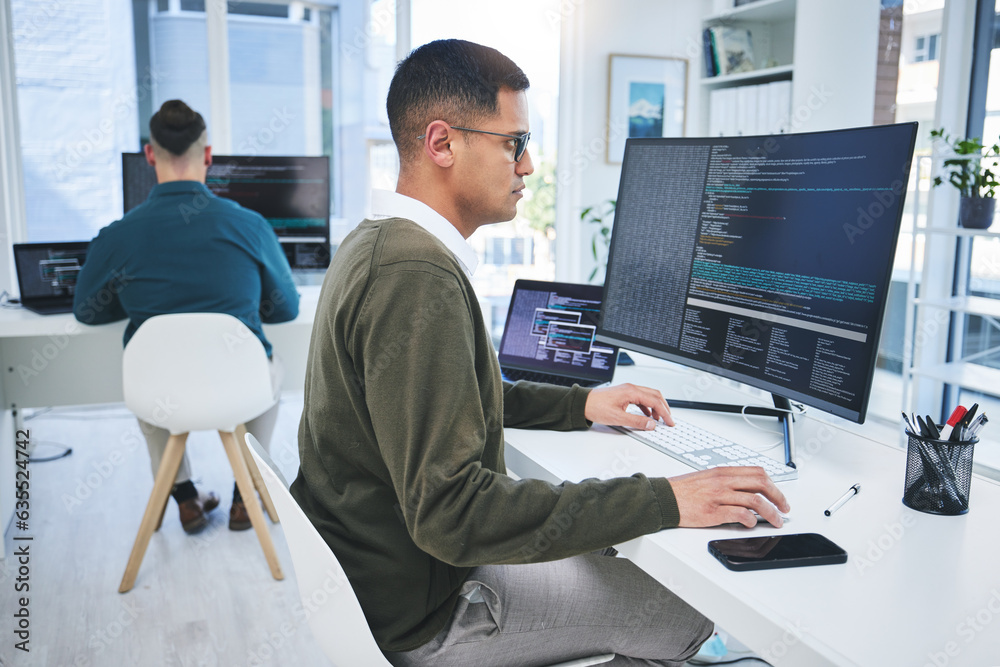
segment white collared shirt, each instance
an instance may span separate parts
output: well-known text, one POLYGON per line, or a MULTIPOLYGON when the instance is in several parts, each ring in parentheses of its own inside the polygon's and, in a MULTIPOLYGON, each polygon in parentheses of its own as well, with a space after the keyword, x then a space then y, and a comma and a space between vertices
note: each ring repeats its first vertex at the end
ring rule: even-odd
POLYGON ((372 193, 372 219, 381 219, 395 217, 403 218, 414 222, 443 243, 457 259, 470 279, 478 266, 478 257, 475 251, 454 225, 441 215, 423 202, 389 190, 374 189, 372 193))

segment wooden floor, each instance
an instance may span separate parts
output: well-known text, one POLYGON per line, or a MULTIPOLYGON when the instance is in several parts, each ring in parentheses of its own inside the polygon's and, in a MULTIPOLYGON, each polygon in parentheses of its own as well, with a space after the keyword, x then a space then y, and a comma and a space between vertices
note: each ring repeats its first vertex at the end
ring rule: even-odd
MULTIPOLYGON (((161 530, 153 535, 133 590, 124 595, 116 592, 152 486, 149 458, 135 419, 122 405, 105 409, 64 409, 31 415, 26 423, 38 459, 55 453, 61 445, 73 447, 72 455, 55 461, 30 463, 30 527, 26 533, 13 528, 6 535, 7 554, 14 552, 13 535, 30 535, 30 653, 14 649, 12 612, 23 593, 16 593, 17 564, 11 556, 0 562, 0 666, 182 666, 291 665, 307 667, 328 665, 303 617, 290 560, 280 524, 269 527, 286 579, 273 581, 253 530, 235 533, 226 528, 234 480, 216 433, 193 433, 187 444, 196 485, 203 490, 213 490, 223 499, 204 532, 190 537, 181 530, 175 501, 169 503, 161 530)), ((271 448, 272 457, 290 481, 298 467, 296 436, 302 396, 283 399, 271 448)))

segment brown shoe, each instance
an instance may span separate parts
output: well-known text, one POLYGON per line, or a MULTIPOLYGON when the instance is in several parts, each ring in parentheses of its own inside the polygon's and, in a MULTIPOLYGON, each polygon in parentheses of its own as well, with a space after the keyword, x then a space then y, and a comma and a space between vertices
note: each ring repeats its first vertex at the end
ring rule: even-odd
POLYGON ((229 529, 235 531, 249 530, 252 526, 244 501, 241 499, 239 500, 234 500, 230 510, 229 525, 229 529))
POLYGON ((212 492, 199 493, 198 497, 178 503, 180 518, 183 530, 189 534, 197 533, 206 527, 208 523, 207 514, 216 508, 220 502, 219 496, 212 492))

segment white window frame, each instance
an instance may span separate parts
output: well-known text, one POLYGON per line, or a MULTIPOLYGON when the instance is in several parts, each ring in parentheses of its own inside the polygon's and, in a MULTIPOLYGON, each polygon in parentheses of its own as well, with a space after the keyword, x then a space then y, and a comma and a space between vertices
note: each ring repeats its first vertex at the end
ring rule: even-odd
POLYGON ((8 241, 5 251, 0 257, 0 289, 11 292, 16 281, 12 259, 12 244, 23 241, 27 236, 22 162, 15 68, 12 12, 9 0, 0 0, 0 220, 0 233, 5 234, 8 241))
MULTIPOLYGON (((940 72, 934 126, 952 129, 952 134, 963 137, 968 113, 972 54, 971 46, 975 27, 976 0, 955 0, 945 4, 939 50, 940 72)), ((951 296, 956 258, 956 243, 942 236, 927 246, 921 280, 921 297, 927 299, 943 299, 951 296)), ((935 188, 930 192, 928 200, 928 227, 957 227, 958 193, 955 188, 935 188)), ((920 414, 938 414, 941 410, 944 386, 941 382, 923 379, 915 386, 911 402, 913 410, 920 414)), ((929 367, 944 362, 948 357, 948 336, 930 336, 920 348, 913 362, 916 367, 929 367)), ((922 308, 916 326, 918 332, 930 328, 933 314, 922 308)))

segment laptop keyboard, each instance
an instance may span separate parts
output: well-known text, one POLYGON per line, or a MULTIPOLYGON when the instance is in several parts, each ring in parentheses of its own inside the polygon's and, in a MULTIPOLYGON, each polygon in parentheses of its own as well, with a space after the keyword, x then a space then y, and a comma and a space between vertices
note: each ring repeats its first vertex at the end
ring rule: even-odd
MULTIPOLYGON (((675 426, 671 427, 661 423, 652 431, 637 430, 626 427, 614 427, 643 443, 671 457, 696 469, 701 470, 724 466, 762 466, 774 482, 797 479, 798 471, 746 446, 737 444, 725 438, 687 422, 674 418, 675 426)), ((642 414, 633 405, 628 411, 642 414)))
POLYGON ((68 303, 55 304, 47 303, 25 303, 22 299, 22 306, 27 309, 42 315, 68 313, 73 312, 73 303, 71 299, 68 303))
POLYGON ((503 377, 513 382, 521 380, 535 382, 546 383, 564 386, 570 386, 577 384, 583 387, 589 387, 600 383, 600 382, 557 375, 532 371, 527 371, 516 369, 505 368, 502 373, 503 377))

